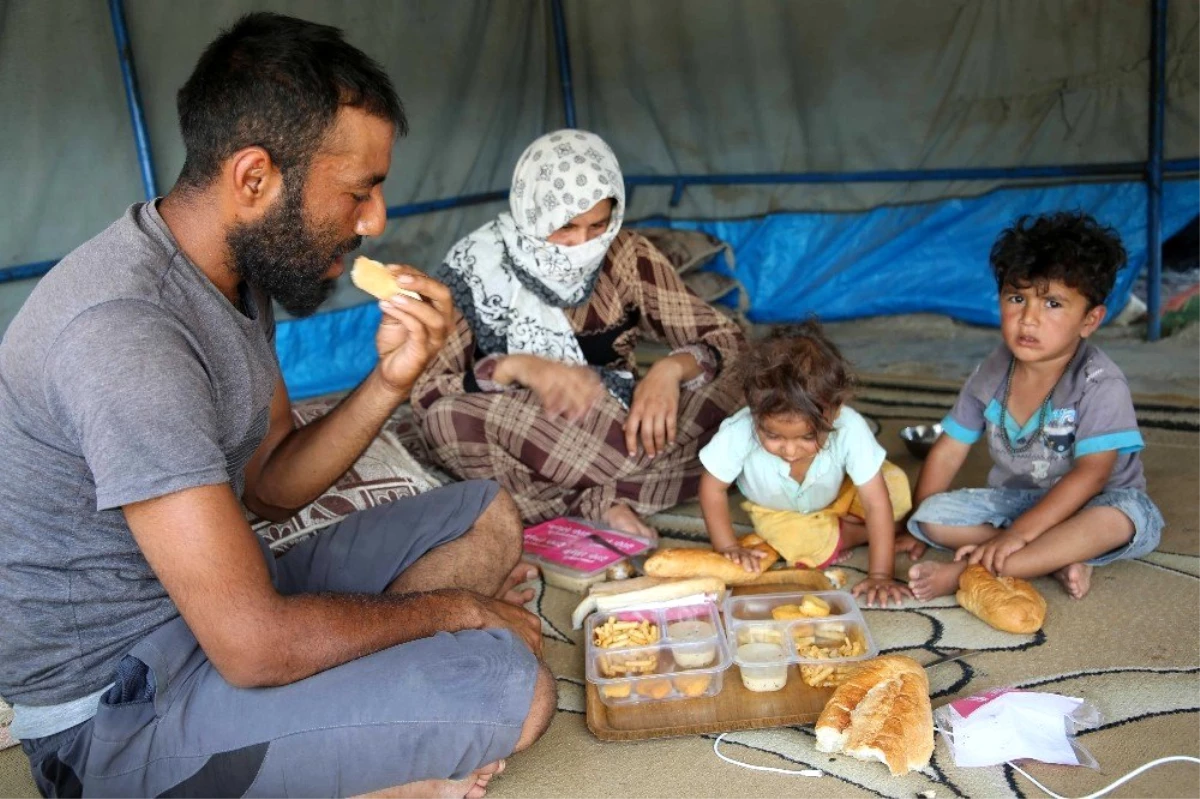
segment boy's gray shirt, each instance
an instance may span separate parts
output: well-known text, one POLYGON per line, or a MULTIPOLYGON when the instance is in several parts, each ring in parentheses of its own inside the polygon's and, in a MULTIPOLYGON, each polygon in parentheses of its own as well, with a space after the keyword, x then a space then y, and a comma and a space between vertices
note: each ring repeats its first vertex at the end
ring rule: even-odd
POLYGON ((0 611, 0 696, 23 705, 56 705, 94 693, 112 680, 115 663, 141 638, 179 613, 140 551, 125 520, 122 506, 198 486, 227 483, 241 496, 244 467, 268 431, 270 401, 280 375, 273 348, 274 324, 269 302, 243 285, 241 312, 183 255, 153 203, 133 205, 120 220, 67 256, 41 280, 0 341, 0 611))
POLYGON ((985 433, 993 465, 988 478, 989 487, 1046 491, 1073 468, 1075 459, 1089 454, 1115 450, 1118 456, 1104 490, 1127 488, 1145 490, 1146 483, 1139 453, 1144 448, 1130 391, 1123 373, 1105 353, 1085 339, 1080 342, 1078 353, 1069 371, 1063 374, 1052 395, 1044 426, 1037 430, 1038 412, 1020 429, 1009 416, 1006 420, 1007 432, 1000 425, 1000 416, 1012 354, 1004 344, 997 348, 980 365, 965 384, 943 425, 946 434, 971 445, 985 433), (1020 452, 1010 453, 1004 442, 1005 434, 1020 452), (1030 436, 1035 439, 1023 448, 1030 436))

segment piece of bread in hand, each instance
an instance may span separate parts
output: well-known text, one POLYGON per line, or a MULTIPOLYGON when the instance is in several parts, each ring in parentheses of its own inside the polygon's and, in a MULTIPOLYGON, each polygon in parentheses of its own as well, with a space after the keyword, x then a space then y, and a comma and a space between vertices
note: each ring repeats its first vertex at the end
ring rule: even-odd
POLYGON ((382 263, 364 256, 360 256, 355 259, 351 272, 351 280, 355 286, 381 300, 388 300, 399 294, 422 302, 423 298, 418 292, 399 287, 396 281, 396 276, 382 263))
POLYGON ((934 747, 933 723, 928 681, 925 671, 917 662, 905 656, 891 655, 870 660, 848 675, 847 680, 837 688, 820 715, 815 728, 817 751, 829 753, 841 752, 862 760, 878 759, 886 764, 894 777, 928 766, 934 747))
MULTIPOLYGON (((716 577, 728 585, 741 585, 755 582, 761 574, 748 571, 713 549, 697 548, 660 549, 647 559, 645 565, 646 574, 659 577, 716 577)), ((739 545, 745 548, 762 551, 765 557, 759 559, 760 568, 764 571, 779 560, 779 553, 754 533, 739 540, 739 545)))
POLYGON ((1047 607, 1045 599, 1027 580, 1011 577, 996 577, 980 564, 969 565, 960 577, 956 599, 961 606, 993 627, 1006 632, 1028 634, 1038 631, 1044 623, 1047 607))

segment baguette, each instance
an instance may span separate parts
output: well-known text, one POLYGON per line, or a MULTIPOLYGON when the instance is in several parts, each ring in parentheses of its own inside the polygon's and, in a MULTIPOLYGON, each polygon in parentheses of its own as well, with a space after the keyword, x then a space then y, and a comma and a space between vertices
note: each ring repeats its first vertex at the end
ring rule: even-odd
MULTIPOLYGON (((743 567, 727 558, 722 554, 711 549, 692 548, 661 549, 646 560, 645 572, 652 576, 673 578, 706 576, 720 578, 726 585, 742 585, 756 582, 762 574, 746 571, 743 567)), ((766 556, 759 561, 763 573, 779 560, 779 553, 757 535, 751 533, 738 541, 740 546, 763 551, 766 556)))
POLYGON ((928 680, 923 668, 912 659, 902 656, 883 656, 866 662, 848 676, 847 680, 837 688, 820 715, 815 728, 817 751, 829 753, 842 752, 861 760, 877 759, 886 764, 894 777, 928 766, 934 748, 933 725, 928 680))
POLYGON ((702 595, 719 602, 726 587, 720 580, 713 578, 693 578, 674 580, 666 580, 658 578, 637 578, 629 580, 598 585, 576 608, 572 615, 572 625, 574 629, 580 629, 588 615, 595 611, 606 612, 694 595, 702 595))
POLYGON ((831 590, 836 587, 828 575, 815 569, 795 568, 786 568, 761 572, 756 579, 742 585, 783 585, 799 587, 806 590, 821 591, 831 590))
POLYGON ((422 302, 423 297, 417 292, 399 287, 396 282, 396 276, 384 264, 364 256, 360 256, 355 259, 351 272, 351 280, 355 286, 381 300, 388 300, 399 294, 422 302))
POLYGON ((1047 608, 1046 601, 1030 583, 1019 578, 994 576, 979 564, 972 564, 960 576, 956 599, 961 606, 993 627, 1006 632, 1028 634, 1036 632, 1043 626, 1047 608))

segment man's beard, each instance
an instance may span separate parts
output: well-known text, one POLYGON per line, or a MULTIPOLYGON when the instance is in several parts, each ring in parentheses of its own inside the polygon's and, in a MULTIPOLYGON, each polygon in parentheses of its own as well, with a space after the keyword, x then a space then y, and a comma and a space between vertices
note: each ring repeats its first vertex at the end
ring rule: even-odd
POLYGON ((359 248, 362 236, 340 241, 337 233, 330 228, 309 227, 304 217, 301 176, 285 179, 283 191, 279 201, 256 223, 239 225, 229 232, 227 240, 234 270, 243 279, 262 290, 293 316, 301 317, 310 315, 329 297, 336 287, 336 280, 323 278, 336 258, 359 248))

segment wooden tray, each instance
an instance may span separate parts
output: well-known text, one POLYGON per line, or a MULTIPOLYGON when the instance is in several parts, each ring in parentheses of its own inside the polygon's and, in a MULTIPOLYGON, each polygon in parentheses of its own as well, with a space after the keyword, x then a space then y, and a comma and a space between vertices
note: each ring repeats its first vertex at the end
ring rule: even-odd
POLYGON ((821 689, 809 687, 801 680, 797 665, 789 666, 788 681, 784 690, 760 694, 745 689, 736 663, 724 672, 723 690, 714 697, 657 702, 619 707, 610 707, 603 704, 596 686, 588 682, 586 693, 586 718, 588 728, 598 739, 608 741, 627 741, 806 724, 815 722, 833 692, 832 688, 821 689))

